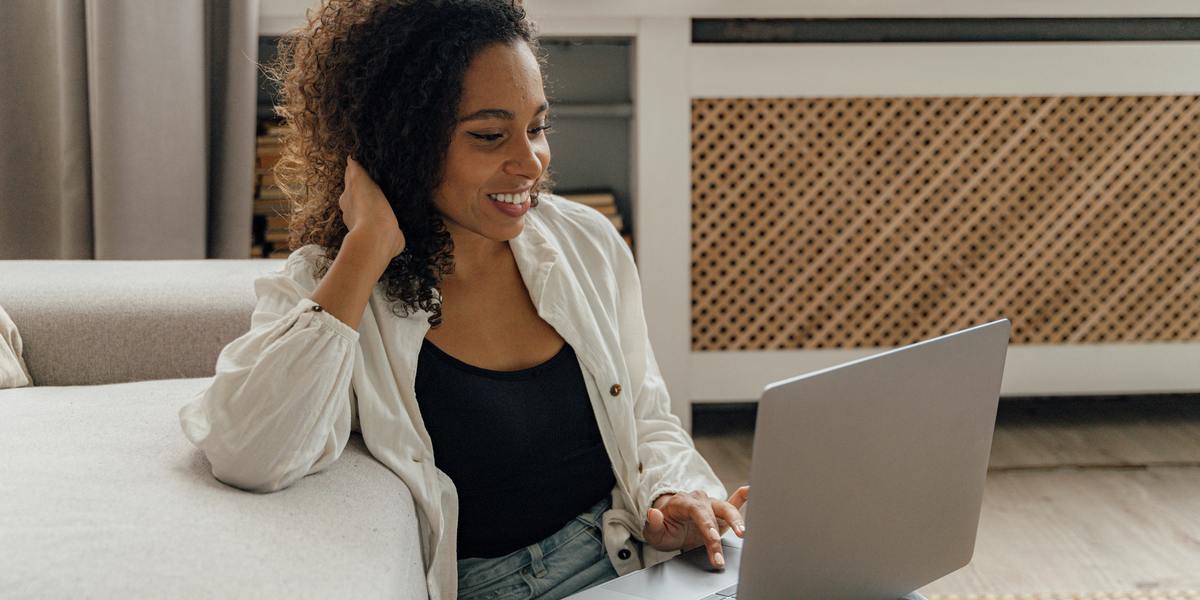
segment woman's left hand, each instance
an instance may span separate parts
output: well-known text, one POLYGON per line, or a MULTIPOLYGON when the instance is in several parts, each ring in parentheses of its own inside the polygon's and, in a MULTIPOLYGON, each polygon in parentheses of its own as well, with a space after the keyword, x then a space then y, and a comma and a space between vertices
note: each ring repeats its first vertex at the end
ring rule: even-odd
POLYGON ((647 543, 660 550, 690 550, 701 545, 706 545, 711 563, 718 569, 724 568, 725 564, 721 549, 720 537, 731 526, 739 537, 744 536, 744 524, 739 511, 748 498, 749 486, 742 486, 735 491, 728 501, 712 498, 702 491, 661 495, 655 501, 655 506, 649 509, 643 529, 643 536, 647 543))

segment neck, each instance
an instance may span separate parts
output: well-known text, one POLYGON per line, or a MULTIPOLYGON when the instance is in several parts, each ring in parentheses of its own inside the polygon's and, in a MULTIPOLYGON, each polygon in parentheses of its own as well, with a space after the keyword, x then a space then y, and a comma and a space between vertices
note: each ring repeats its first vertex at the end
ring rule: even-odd
POLYGON ((446 224, 454 245, 453 255, 454 265, 454 272, 446 276, 445 281, 459 284, 486 281, 507 270, 507 266, 513 264, 513 259, 511 249, 507 241, 497 242, 451 223, 446 224))

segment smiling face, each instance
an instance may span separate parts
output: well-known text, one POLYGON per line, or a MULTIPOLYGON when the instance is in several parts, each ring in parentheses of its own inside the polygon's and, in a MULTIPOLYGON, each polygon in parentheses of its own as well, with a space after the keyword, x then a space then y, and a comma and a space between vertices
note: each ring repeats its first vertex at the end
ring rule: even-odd
POLYGON ((528 195, 546 172, 551 156, 544 130, 548 111, 539 64, 526 42, 518 41, 511 44, 493 44, 480 51, 472 60, 465 74, 456 124, 448 150, 444 178, 434 193, 435 203, 455 241, 456 251, 477 243, 487 245, 488 241, 505 242, 520 234, 524 226, 524 213, 530 206, 528 195), (497 202, 490 196, 499 193, 514 194, 508 200, 519 199, 519 204, 497 202))

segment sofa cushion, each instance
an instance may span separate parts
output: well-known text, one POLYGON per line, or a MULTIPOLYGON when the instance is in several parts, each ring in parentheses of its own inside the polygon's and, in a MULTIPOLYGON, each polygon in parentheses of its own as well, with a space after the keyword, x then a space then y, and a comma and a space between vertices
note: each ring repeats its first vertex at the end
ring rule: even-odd
POLYGON ((218 354, 225 345, 248 330, 256 301, 253 284, 258 275, 283 269, 284 259, 238 260, 0 260, 0 301, 20 330, 25 346, 25 361, 34 385, 54 386, 115 383, 156 379, 212 377, 218 354))
POLYGON ((180 406, 207 387, 210 377, 92 386, 19 388, 0 391, 0 575, 0 597, 356 597, 425 598, 426 591, 414 504, 405 483, 370 455, 358 434, 352 434, 344 455, 326 469, 273 494, 255 494, 224 485, 212 476, 208 462, 183 436, 177 419, 180 406))

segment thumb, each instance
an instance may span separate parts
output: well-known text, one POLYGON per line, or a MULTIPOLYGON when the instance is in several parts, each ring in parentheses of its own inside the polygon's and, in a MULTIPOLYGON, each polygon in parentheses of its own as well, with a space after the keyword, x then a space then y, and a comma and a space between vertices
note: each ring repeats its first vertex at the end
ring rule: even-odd
POLYGON ((660 509, 650 508, 647 513, 647 521, 645 529, 647 533, 660 533, 663 529, 664 516, 660 509))
POLYGON ((740 487, 732 494, 728 500, 734 507, 740 510, 748 499, 750 488, 749 484, 740 487))

